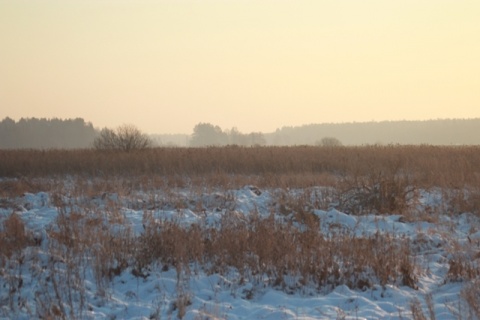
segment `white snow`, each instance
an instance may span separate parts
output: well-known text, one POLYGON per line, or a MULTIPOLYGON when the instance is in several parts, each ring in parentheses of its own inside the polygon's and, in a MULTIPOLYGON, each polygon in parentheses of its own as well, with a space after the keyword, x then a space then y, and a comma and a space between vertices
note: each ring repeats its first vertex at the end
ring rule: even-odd
MULTIPOLYGON (((399 238, 406 237, 415 244, 414 257, 421 269, 417 290, 404 286, 376 285, 365 290, 353 290, 344 285, 318 291, 307 289, 289 293, 267 286, 261 276, 251 281, 240 284, 236 270, 232 270, 228 275, 208 274, 198 269, 179 283, 176 271, 173 267, 162 270, 161 266, 152 265, 146 277, 132 275, 132 269, 128 268, 106 285, 103 292, 99 291, 91 269, 78 276, 85 282, 80 286, 84 292, 72 292, 66 287, 58 288, 60 294, 71 294, 77 309, 70 314, 78 318, 91 319, 174 319, 180 314, 174 303, 183 295, 189 302, 183 319, 412 319, 410 304, 416 298, 428 315, 426 297, 431 295, 437 319, 451 319, 466 311, 459 294, 468 282, 445 281, 448 270, 448 259, 455 251, 451 243, 477 242, 477 252, 480 252, 480 218, 469 213, 451 215, 447 212, 440 213, 438 222, 418 221, 404 222, 399 215, 372 215, 352 216, 332 208, 324 210, 316 209, 312 212, 320 219, 320 227, 325 234, 347 231, 358 237, 379 233, 387 233, 399 238), (82 293, 86 300, 81 302, 82 293)), ((251 185, 238 190, 198 192, 186 189, 178 190, 156 190, 153 195, 140 192, 126 196, 115 194, 90 199, 90 205, 98 210, 108 210, 108 201, 117 203, 124 223, 118 229, 129 227, 138 236, 144 231, 144 215, 147 211, 157 221, 174 220, 185 226, 197 223, 214 226, 228 210, 243 217, 254 212, 266 217, 270 214, 276 190, 259 190, 251 185), (173 199, 184 204, 177 207, 171 203, 173 199)), ((35 318, 41 305, 39 290, 53 287, 48 283, 48 275, 36 267, 51 263, 55 259, 61 260, 63 256, 51 257, 47 254, 48 242, 46 230, 52 227, 60 209, 54 206, 51 194, 42 192, 12 199, 14 206, 0 209, 0 224, 13 212, 20 216, 27 228, 44 239, 43 247, 31 247, 23 253, 23 261, 12 261, 0 267, 0 319, 28 319, 35 318), (11 284, 22 279, 22 286, 11 284)), ((441 194, 437 191, 423 191, 419 206, 432 208, 441 206, 441 194)), ((56 299, 54 290, 41 299, 56 299)), ((58 286, 63 285, 59 277, 58 286)))

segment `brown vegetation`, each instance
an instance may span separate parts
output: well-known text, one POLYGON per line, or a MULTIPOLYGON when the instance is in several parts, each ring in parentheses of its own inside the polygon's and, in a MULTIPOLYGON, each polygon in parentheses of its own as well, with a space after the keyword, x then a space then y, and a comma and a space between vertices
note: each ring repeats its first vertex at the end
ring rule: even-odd
POLYGON ((0 181, 0 194, 5 197, 14 196, 31 189, 36 191, 41 183, 45 192, 56 186, 55 180, 66 178, 77 179, 79 184, 96 191, 147 189, 170 187, 202 186, 230 189, 250 184, 262 187, 285 188, 305 188, 315 186, 330 186, 337 190, 338 208, 349 213, 378 212, 405 213, 419 189, 439 188, 448 191, 450 209, 456 212, 465 211, 478 212, 480 208, 480 147, 390 146, 340 147, 242 147, 233 146, 227 147, 195 148, 156 148, 126 153, 113 150, 55 150, 47 151, 25 150, 0 150, 0 176, 9 179, 0 181), (85 179, 89 179, 89 185, 84 184, 85 179))
POLYGON ((213 179, 215 175, 259 177, 261 182, 268 186, 278 187, 276 177, 289 176, 296 184, 289 187, 304 187, 313 184, 319 185, 325 176, 332 175, 336 178, 377 176, 380 180, 396 175, 404 176, 416 185, 424 187, 462 187, 466 184, 478 186, 480 179, 480 147, 475 146, 453 147, 419 146, 374 146, 352 147, 315 147, 309 146, 287 147, 245 147, 231 146, 227 147, 193 148, 157 148, 127 153, 114 150, 102 152, 95 150, 0 150, 0 177, 55 177, 67 175, 94 177, 139 177, 157 175, 170 178, 177 176, 184 178, 200 177, 208 180, 213 179), (313 176, 313 180, 292 179, 306 175, 313 176))
MULTIPOLYGON (((59 213, 56 221, 47 231, 49 262, 41 268, 49 274, 46 292, 38 297, 37 313, 42 317, 74 318, 83 307, 85 290, 82 283, 86 267, 93 272, 99 296, 105 296, 112 278, 127 270, 140 278, 148 278, 151 265, 160 265, 163 269, 175 268, 179 281, 199 269, 209 273, 228 274, 233 268, 239 275, 238 282, 260 282, 291 293, 306 287, 315 290, 328 290, 338 285, 363 290, 376 285, 403 285, 416 289, 422 269, 414 260, 412 240, 381 233, 369 236, 355 236, 349 231, 341 230, 327 234, 322 233, 314 209, 328 209, 332 204, 346 213, 399 213, 411 221, 437 212, 416 212, 419 189, 439 188, 444 194, 443 212, 459 213, 467 210, 478 214, 480 209, 480 147, 386 146, 361 147, 284 147, 166 148, 139 150, 132 152, 84 150, 18 151, 0 151, 0 206, 14 211, 15 204, 10 200, 26 192, 47 191, 59 213), (167 195, 170 187, 207 188, 225 191, 225 195, 217 199, 225 213, 218 225, 210 226, 200 223, 186 227, 174 221, 154 219, 151 210, 163 206, 176 210, 190 208, 199 214, 206 211, 201 199, 180 199, 167 195), (250 189, 259 195, 265 187, 277 189, 271 207, 271 215, 263 219, 255 210, 248 216, 238 216, 231 207, 233 201, 225 190, 242 187, 250 184, 260 187, 250 189), (143 233, 134 235, 119 213, 119 202, 107 199, 109 192, 127 196, 138 190, 151 192, 151 199, 135 205, 144 210, 143 233), (166 194, 161 204, 153 194, 161 188, 166 194), (101 210, 91 203, 98 197, 106 204, 101 210), (322 196, 315 194, 314 186, 328 187, 322 196), (301 188, 302 192, 290 194, 288 188, 301 188)), ((47 239, 35 239, 16 213, 11 213, 0 230, 0 268, 8 262, 10 258, 29 247, 41 245, 47 239)), ((478 251, 474 246, 465 247, 452 243, 453 248, 445 281, 478 281, 480 274, 478 267, 478 251)), ((478 316, 478 289, 469 285, 461 294, 471 310, 478 316)), ((189 293, 180 290, 176 306, 179 315, 184 313, 189 303, 189 293)), ((419 301, 413 301, 410 308, 414 318, 422 319, 423 315, 419 301)), ((244 292, 244 298, 251 299, 256 292, 244 292)))

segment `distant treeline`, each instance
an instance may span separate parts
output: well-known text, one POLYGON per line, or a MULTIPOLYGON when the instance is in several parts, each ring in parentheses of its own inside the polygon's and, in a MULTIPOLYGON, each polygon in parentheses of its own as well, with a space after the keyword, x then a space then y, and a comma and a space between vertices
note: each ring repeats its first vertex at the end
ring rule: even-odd
POLYGON ((333 139, 344 145, 370 145, 377 144, 384 145, 391 144, 414 145, 424 144, 435 145, 480 145, 480 118, 475 119, 449 119, 418 121, 392 121, 353 123, 330 124, 312 124, 294 127, 284 127, 271 133, 253 133, 248 135, 239 133, 235 129, 222 131, 219 127, 208 124, 200 124, 195 127, 192 135, 183 134, 173 135, 155 135, 156 140, 160 145, 173 146, 185 146, 237 144, 242 145, 273 145, 277 146, 300 145, 324 145, 325 138, 333 139), (199 135, 200 128, 208 126, 213 133, 209 135, 203 134, 199 135), (251 137, 258 137, 258 141, 251 142, 251 137), (203 143, 198 143, 200 135, 203 143), (241 136, 241 140, 235 138, 241 136))
MULTIPOLYGON (((284 127, 272 133, 262 133, 258 132, 242 133, 235 128, 224 130, 217 126, 207 123, 200 123, 195 126, 192 134, 163 134, 151 135, 154 146, 163 146, 196 147, 214 145, 218 146, 227 145, 253 146, 272 145, 278 146, 299 145, 324 145, 324 141, 332 140, 344 145, 394 144, 413 145, 423 144, 436 145, 480 145, 480 118, 475 119, 452 119, 417 121, 393 121, 354 123, 330 124, 313 124, 294 127, 284 127)), ((22 118, 17 122, 9 118, 5 118, 0 123, 0 149, 24 149, 28 148, 37 149, 68 149, 89 148, 93 146, 93 142, 98 133, 91 123, 80 118, 63 120, 59 119, 52 119, 22 118)))
POLYGON ((313 124, 296 127, 284 127, 273 133, 265 134, 268 145, 312 145, 317 144, 322 138, 329 137, 333 137, 337 139, 344 145, 387 144, 393 144, 416 145, 420 144, 441 145, 480 145, 480 118, 475 119, 450 119, 419 121, 392 121, 336 124, 313 124))
POLYGON ((0 122, 0 149, 70 149, 87 148, 92 147, 97 132, 91 123, 86 122, 80 118, 63 120, 59 119, 33 118, 22 118, 17 122, 7 117, 0 122))

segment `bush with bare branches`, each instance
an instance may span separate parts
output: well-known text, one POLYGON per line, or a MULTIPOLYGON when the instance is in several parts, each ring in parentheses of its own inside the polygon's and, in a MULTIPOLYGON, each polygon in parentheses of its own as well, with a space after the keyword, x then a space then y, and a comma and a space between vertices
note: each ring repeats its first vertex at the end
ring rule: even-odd
POLYGON ((133 125, 125 124, 118 127, 114 130, 106 128, 103 129, 94 141, 94 145, 95 149, 104 150, 122 150, 128 152, 135 150, 139 150, 148 148, 152 146, 152 141, 147 135, 143 133, 136 127, 133 125))

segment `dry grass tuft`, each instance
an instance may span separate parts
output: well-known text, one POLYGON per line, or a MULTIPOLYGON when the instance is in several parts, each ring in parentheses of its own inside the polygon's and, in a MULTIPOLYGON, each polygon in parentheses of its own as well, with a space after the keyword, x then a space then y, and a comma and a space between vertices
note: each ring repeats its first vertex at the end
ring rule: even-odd
POLYGON ((328 238, 319 231, 319 222, 310 214, 304 213, 305 217, 301 225, 276 221, 273 214, 266 218, 261 218, 253 213, 248 217, 238 216, 234 214, 225 215, 218 227, 202 227, 195 225, 185 228, 174 222, 150 222, 146 225, 145 232, 140 238, 139 250, 136 260, 141 268, 155 262, 188 272, 191 265, 198 265, 212 273, 227 274, 232 267, 239 272, 241 278, 254 280, 258 275, 267 276, 269 284, 290 291, 294 291, 305 285, 311 284, 318 288, 329 287, 344 284, 352 288, 366 289, 376 281, 383 285, 389 284, 404 285, 416 288, 417 276, 417 268, 409 258, 410 254, 408 243, 390 236, 378 234, 372 237, 356 238, 348 234, 339 234, 328 238), (293 283, 285 278, 296 279, 293 283))
POLYGON ((3 223, 2 229, 0 229, 0 267, 7 260, 11 258, 15 253, 20 253, 25 247, 31 246, 35 244, 33 237, 26 229, 23 220, 16 214, 12 212, 3 223))
POLYGON ((446 281, 473 281, 480 278, 480 252, 476 244, 469 241, 463 244, 460 244, 452 241, 450 250, 449 267, 446 277, 446 281))
POLYGON ((461 292, 461 296, 467 304, 469 309, 470 314, 470 318, 475 319, 480 319, 480 282, 478 278, 476 280, 468 284, 461 292))

